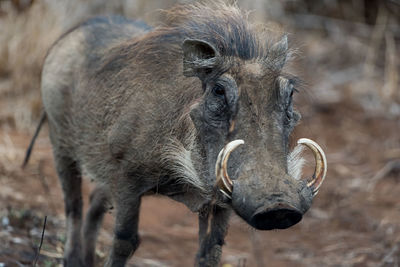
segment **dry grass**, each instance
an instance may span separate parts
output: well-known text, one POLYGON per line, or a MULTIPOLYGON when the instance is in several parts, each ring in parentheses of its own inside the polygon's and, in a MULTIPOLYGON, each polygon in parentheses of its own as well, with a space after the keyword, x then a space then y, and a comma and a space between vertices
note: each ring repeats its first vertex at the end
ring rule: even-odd
POLYGON ((0 18, 0 23, 5 26, 0 28, 0 96, 1 100, 0 121, 6 122, 9 126, 21 129, 31 125, 32 119, 36 120, 40 110, 40 96, 38 92, 42 62, 48 48, 53 41, 57 38, 61 31, 60 27, 55 14, 49 11, 49 7, 42 2, 38 1, 23 13, 19 13, 11 8, 7 10, 6 14, 0 18))

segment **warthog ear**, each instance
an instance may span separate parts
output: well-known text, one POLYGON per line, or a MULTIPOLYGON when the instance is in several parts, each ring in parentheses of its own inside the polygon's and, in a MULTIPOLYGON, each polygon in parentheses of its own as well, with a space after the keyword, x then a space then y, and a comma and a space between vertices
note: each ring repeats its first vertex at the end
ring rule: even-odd
POLYGON ((278 69, 282 69, 286 62, 288 57, 288 39, 286 34, 282 38, 271 47, 270 52, 271 52, 269 58, 273 60, 272 61, 267 63, 272 64, 272 67, 278 69))
POLYGON ((208 74, 212 72, 214 68, 218 65, 219 53, 214 46, 207 42, 206 41, 190 39, 186 39, 182 44, 183 54, 183 74, 187 77, 197 76, 202 79, 208 74))

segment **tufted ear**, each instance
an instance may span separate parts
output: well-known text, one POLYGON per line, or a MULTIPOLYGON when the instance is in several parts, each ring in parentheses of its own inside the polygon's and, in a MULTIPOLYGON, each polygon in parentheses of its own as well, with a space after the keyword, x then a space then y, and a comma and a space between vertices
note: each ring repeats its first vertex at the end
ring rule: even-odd
POLYGON ((196 76, 203 80, 207 74, 211 73, 218 64, 220 58, 219 53, 214 46, 207 42, 206 41, 190 39, 186 39, 182 44, 183 56, 183 74, 188 77, 196 76))

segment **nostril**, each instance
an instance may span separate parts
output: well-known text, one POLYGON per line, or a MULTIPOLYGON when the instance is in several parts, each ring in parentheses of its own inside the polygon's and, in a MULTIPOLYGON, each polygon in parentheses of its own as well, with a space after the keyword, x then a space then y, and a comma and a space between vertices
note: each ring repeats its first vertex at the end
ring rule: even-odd
POLYGON ((273 207, 274 208, 265 209, 262 211, 257 212, 253 215, 251 219, 250 224, 257 229, 261 230, 284 229, 288 228, 298 223, 302 218, 302 213, 296 209, 289 206, 280 204, 273 207))

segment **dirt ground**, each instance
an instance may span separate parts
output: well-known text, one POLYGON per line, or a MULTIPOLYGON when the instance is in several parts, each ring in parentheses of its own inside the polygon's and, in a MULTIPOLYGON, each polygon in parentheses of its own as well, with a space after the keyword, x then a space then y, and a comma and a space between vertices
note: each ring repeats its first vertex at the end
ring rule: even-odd
MULTIPOLYGON (((360 25, 334 20, 327 20, 337 26, 326 30, 304 27, 293 27, 294 21, 286 21, 292 34, 290 39, 299 45, 300 55, 296 63, 297 72, 306 82, 304 88, 295 97, 295 105, 302 115, 302 121, 291 138, 293 145, 298 138, 305 137, 315 140, 324 148, 328 162, 328 173, 327 178, 312 206, 300 223, 289 229, 276 231, 255 231, 237 216, 233 216, 223 251, 221 266, 270 266, 274 267, 311 266, 400 266, 400 104, 399 79, 389 75, 390 69, 398 78, 399 68, 399 25, 395 24, 393 33, 394 51, 391 47, 389 33, 380 37, 386 45, 371 43, 369 38, 377 29, 373 26, 362 26, 366 32, 353 30, 360 25), (390 67, 394 59, 394 69, 390 67)), ((34 127, 20 127, 15 120, 13 105, 17 105, 25 97, 15 93, 4 93, 0 91, 0 266, 31 266, 37 256, 37 266, 56 266, 61 264, 65 230, 65 222, 62 193, 54 168, 51 149, 46 127, 42 129, 29 164, 23 171, 20 167, 34 127), (40 256, 37 252, 46 215, 47 221, 40 256)), ((130 261, 129 266, 192 266, 198 246, 197 233, 197 216, 181 204, 160 196, 144 197, 140 218, 141 245, 130 261)), ((113 216, 107 213, 96 251, 99 266, 105 261, 112 238, 113 216)), ((89 180, 85 179, 83 187, 86 202, 93 185, 89 180)), ((34 91, 26 100, 35 102, 36 97, 30 98, 32 94, 40 96, 39 91, 34 91)), ((306 173, 312 173, 312 159, 306 173)))

